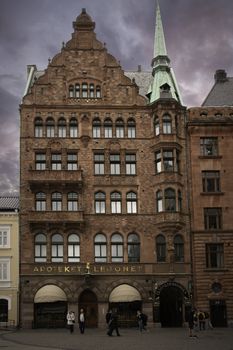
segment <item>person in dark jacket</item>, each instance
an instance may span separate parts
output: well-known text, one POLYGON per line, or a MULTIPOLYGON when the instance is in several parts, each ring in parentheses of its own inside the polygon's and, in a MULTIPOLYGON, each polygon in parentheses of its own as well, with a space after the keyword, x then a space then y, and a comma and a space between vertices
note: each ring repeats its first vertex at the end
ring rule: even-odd
POLYGON ((195 320, 195 316, 196 310, 195 308, 192 308, 190 312, 188 317, 189 331, 189 337, 196 337, 198 336, 193 333, 193 332, 195 320))
POLYGON ((108 323, 109 330, 108 330, 107 334, 111 337, 113 332, 115 329, 117 336, 120 336, 118 328, 118 317, 116 312, 114 311, 112 311, 109 322, 108 323))

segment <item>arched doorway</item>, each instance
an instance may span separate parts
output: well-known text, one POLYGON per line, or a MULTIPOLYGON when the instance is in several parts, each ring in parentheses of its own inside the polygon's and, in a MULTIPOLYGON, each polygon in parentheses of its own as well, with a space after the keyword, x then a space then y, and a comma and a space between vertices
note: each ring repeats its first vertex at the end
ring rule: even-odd
POLYGON ((181 327, 183 322, 183 295, 182 291, 179 287, 175 286, 167 286, 163 288, 162 288, 160 292, 160 318, 161 326, 164 327, 181 327))
POLYGON ((85 313, 85 323, 87 327, 97 327, 98 325, 98 303, 96 294, 92 291, 88 289, 82 292, 79 298, 79 311, 82 307, 83 308, 85 313))
POLYGON ((34 327, 39 328, 61 328, 65 327, 66 323, 67 303, 67 298, 65 292, 61 288, 54 285, 46 285, 38 290, 34 298, 34 327))
POLYGON ((136 314, 137 310, 141 310, 142 305, 141 296, 137 289, 127 284, 123 284, 113 289, 109 297, 109 309, 116 309, 119 319, 119 325, 122 327, 129 327, 136 326, 137 324, 136 314))

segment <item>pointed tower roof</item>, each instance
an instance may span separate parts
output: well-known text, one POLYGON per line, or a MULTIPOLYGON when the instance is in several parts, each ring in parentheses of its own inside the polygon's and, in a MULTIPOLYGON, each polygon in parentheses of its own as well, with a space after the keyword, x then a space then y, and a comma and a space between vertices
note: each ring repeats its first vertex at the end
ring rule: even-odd
POLYGON ((182 104, 182 102, 175 76, 170 66, 170 60, 167 53, 164 34, 161 16, 159 4, 157 1, 156 18, 155 34, 154 43, 154 57, 152 61, 152 71, 153 79, 147 95, 151 104, 160 98, 171 98, 175 99, 182 104))

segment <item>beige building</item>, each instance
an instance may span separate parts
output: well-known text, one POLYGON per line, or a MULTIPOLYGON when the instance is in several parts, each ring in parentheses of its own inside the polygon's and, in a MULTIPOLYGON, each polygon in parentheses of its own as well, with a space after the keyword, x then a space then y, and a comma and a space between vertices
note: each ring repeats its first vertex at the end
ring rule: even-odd
POLYGON ((0 199, 0 326, 7 327, 14 327, 18 326, 19 318, 18 307, 19 309, 19 213, 18 215, 19 207, 19 197, 9 197, 1 196, 0 199))
POLYGON ((21 107, 21 133, 20 137, 21 171, 21 289, 21 323, 23 327, 64 327, 66 310, 72 308, 77 314, 82 306, 85 310, 87 326, 105 326, 105 315, 109 307, 118 309, 120 325, 136 325, 136 310, 141 309, 148 315, 149 322, 159 323, 163 326, 183 326, 192 302, 192 277, 190 251, 190 228, 188 202, 185 124, 186 110, 182 104, 175 78, 167 54, 159 8, 157 8, 154 55, 151 72, 124 72, 117 59, 108 53, 106 46, 96 39, 95 24, 84 9, 74 22, 72 37, 51 60, 45 71, 37 71, 36 66, 29 66, 26 91, 21 107))

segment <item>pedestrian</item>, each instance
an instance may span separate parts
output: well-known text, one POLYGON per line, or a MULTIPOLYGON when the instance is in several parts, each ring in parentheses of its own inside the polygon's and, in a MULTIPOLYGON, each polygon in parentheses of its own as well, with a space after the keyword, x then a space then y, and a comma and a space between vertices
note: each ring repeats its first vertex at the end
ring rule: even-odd
POLYGON ((79 326, 81 334, 84 334, 85 326, 85 319, 84 310, 85 309, 81 308, 79 316, 79 326))
POLYGON ((213 327, 212 324, 210 320, 210 316, 208 312, 204 312, 205 316, 205 323, 206 329, 211 329, 212 331, 213 327))
POLYGON ((198 313, 199 327, 200 331, 203 330, 205 330, 205 316, 204 312, 200 311, 198 313))
POLYGON ((147 323, 148 317, 145 313, 141 313, 141 315, 143 323, 143 329, 146 330, 147 330, 147 323))
POLYGON ((195 335, 194 333, 195 317, 196 312, 195 308, 192 308, 188 316, 189 332, 189 337, 197 337, 196 333, 195 335))
POLYGON ((108 321, 108 326, 109 328, 107 334, 107 335, 112 336, 113 331, 115 330, 118 337, 119 336, 120 336, 118 328, 118 316, 115 310, 113 311, 112 311, 109 322, 108 321))
POLYGON ((142 314, 140 310, 137 310, 137 315, 136 315, 138 323, 139 331, 142 332, 143 328, 143 319, 142 314))
POLYGON ((66 319, 67 317, 67 325, 69 329, 71 334, 74 332, 75 315, 76 314, 72 311, 68 311, 67 315, 66 319))
POLYGON ((106 320, 107 327, 109 330, 109 323, 111 319, 112 311, 110 308, 106 314, 105 318, 106 320))

